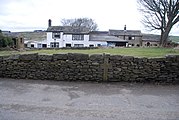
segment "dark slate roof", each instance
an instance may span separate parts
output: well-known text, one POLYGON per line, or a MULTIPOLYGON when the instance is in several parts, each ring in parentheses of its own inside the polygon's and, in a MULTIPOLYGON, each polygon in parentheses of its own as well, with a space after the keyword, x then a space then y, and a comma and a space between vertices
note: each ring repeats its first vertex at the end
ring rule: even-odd
POLYGON ((107 31, 93 31, 91 32, 90 33, 90 41, 101 41, 105 42, 110 41, 117 41, 122 42, 127 40, 123 40, 117 37, 109 35, 109 32, 107 31))
POLYGON ((95 34, 102 35, 106 35, 110 33, 107 31, 92 31, 89 33, 94 35, 95 34))
POLYGON ((143 34, 143 36, 142 40, 145 41, 150 41, 159 42, 160 40, 160 35, 152 34, 143 34))
POLYGON ((127 35, 130 36, 142 36, 141 31, 139 30, 111 30, 110 28, 109 33, 110 35, 119 36, 127 35))
POLYGON ((50 26, 52 27, 48 27, 47 32, 64 32, 65 34, 76 33, 89 33, 90 31, 91 30, 85 27, 81 27, 71 26, 50 26))

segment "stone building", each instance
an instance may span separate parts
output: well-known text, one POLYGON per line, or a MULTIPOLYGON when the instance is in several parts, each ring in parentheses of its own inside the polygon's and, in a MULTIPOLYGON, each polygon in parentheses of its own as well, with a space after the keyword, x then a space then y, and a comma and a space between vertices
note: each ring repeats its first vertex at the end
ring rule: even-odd
POLYGON ((113 43, 117 43, 115 44, 121 46, 121 45, 125 46, 138 47, 142 46, 142 34, 140 30, 126 30, 126 27, 124 27, 124 30, 109 30, 109 35, 114 36, 120 39, 122 42, 118 41, 110 41, 113 43))
POLYGON ((23 50, 24 48, 24 41, 23 37, 13 37, 12 41, 13 39, 13 48, 20 50, 23 50))
POLYGON ((98 47, 107 47, 108 46, 115 47, 115 44, 108 44, 108 41, 112 40, 115 41, 119 41, 121 40, 113 36, 110 36, 108 31, 93 31, 89 33, 89 38, 90 42, 92 42, 96 43, 98 47))
POLYGON ((15 32, 6 31, 2 31, 3 35, 11 37, 13 42, 13 46, 11 46, 15 49, 22 50, 25 48, 24 44, 24 40, 23 36, 15 32))
POLYGON ((145 47, 155 47, 159 46, 160 40, 160 35, 148 34, 143 34, 142 41, 142 46, 145 47))

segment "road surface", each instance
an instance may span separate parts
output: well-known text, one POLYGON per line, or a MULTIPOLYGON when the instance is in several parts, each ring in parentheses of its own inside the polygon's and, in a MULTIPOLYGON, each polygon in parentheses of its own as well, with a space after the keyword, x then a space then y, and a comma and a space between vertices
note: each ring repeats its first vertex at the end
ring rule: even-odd
POLYGON ((148 84, 144 85, 142 84, 120 83, 101 83, 79 82, 67 82, 51 81, 29 80, 20 80, 8 79, 0 78, 0 120, 179 120, 179 85, 154 85, 148 84))

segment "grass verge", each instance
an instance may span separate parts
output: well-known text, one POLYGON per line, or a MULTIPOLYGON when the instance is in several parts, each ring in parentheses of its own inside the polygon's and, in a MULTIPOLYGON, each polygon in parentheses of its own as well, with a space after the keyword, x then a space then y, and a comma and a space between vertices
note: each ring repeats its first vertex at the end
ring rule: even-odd
POLYGON ((49 50, 35 50, 19 52, 17 51, 0 51, 0 56, 8 55, 21 54, 40 53, 38 54, 54 54, 71 53, 76 53, 93 54, 101 54, 106 53, 114 55, 123 55, 128 56, 143 57, 152 58, 159 57, 163 57, 169 54, 174 54, 179 55, 179 50, 171 48, 104 48, 106 49, 102 48, 104 49, 99 49, 83 50, 72 50, 70 49, 66 50, 62 49, 58 50, 53 49, 49 50))

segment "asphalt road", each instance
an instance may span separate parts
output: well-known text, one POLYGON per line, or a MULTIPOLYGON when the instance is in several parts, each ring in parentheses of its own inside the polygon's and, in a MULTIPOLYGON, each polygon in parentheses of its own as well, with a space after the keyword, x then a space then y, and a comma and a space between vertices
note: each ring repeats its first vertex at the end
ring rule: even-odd
POLYGON ((0 78, 0 120, 179 120, 179 85, 150 85, 123 83, 100 83, 78 82, 66 82, 31 80, 20 80, 6 79, 0 78))

